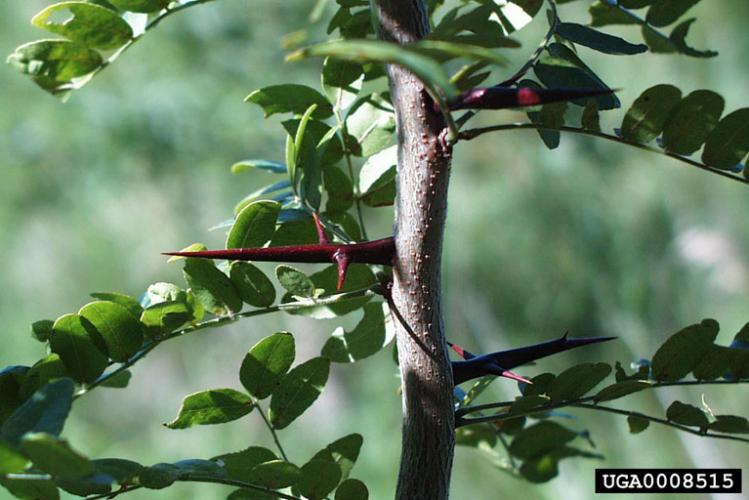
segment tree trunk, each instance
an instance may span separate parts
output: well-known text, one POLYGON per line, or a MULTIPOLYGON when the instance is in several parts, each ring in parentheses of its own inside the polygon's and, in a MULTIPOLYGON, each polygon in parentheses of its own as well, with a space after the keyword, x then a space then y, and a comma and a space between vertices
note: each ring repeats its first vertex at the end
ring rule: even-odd
MULTIPOLYGON (((452 389, 452 373, 445 342, 441 302, 441 258, 451 157, 451 149, 439 140, 445 124, 423 85, 413 74, 401 67, 390 65, 388 71, 392 101, 396 112, 398 140, 396 219, 395 235, 397 258, 394 268, 393 303, 396 309, 397 343, 403 388, 403 412, 402 451, 396 498, 400 500, 439 500, 448 498, 454 447, 454 415, 452 389)), ((426 37, 429 27, 425 3, 420 0, 375 0, 373 4, 379 25, 379 37, 404 44, 426 37)))

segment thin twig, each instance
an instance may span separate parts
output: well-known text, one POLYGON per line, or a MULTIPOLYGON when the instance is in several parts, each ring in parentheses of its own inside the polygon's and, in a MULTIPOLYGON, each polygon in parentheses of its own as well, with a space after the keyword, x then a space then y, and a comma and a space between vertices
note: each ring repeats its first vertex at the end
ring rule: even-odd
MULTIPOLYGON (((280 498, 286 500, 301 500, 299 497, 288 495, 272 489, 241 481, 229 478, 223 478, 211 476, 204 476, 193 474, 186 474, 175 481, 178 482, 194 482, 220 484, 252 490, 264 493, 273 497, 280 498)), ((110 499, 122 494, 130 492, 144 487, 140 486, 124 487, 119 490, 108 493, 95 495, 86 497, 87 500, 110 499)))
POLYGON ((469 141, 481 135, 488 133, 497 131, 518 130, 545 130, 567 132, 600 138, 627 145, 646 151, 655 153, 675 159, 694 167, 728 178, 743 184, 749 184, 749 179, 736 175, 724 170, 718 169, 672 152, 665 151, 649 145, 639 143, 606 133, 572 126, 548 127, 541 124, 531 123, 512 123, 471 129, 461 132, 460 139, 469 141))
POLYGON ((346 121, 342 119, 340 112, 340 107, 343 94, 343 89, 339 88, 337 94, 336 105, 334 109, 334 115, 340 128, 340 139, 343 146, 344 154, 349 174, 351 180, 357 216, 362 236, 365 241, 369 239, 367 235, 363 218, 358 180, 355 175, 351 159, 351 154, 347 139, 348 131, 346 121))
POLYGON ((79 90, 98 74, 113 63, 125 52, 144 36, 147 32, 156 27, 163 20, 173 14, 196 5, 208 3, 215 0, 194 0, 187 3, 181 4, 171 8, 168 7, 146 24, 143 33, 130 39, 113 53, 112 55, 93 71, 82 77, 76 82, 66 85, 61 86, 55 91, 79 90))
POLYGON ((362 296, 372 293, 371 288, 365 288, 337 294, 321 298, 304 301, 290 302, 264 308, 211 319, 185 328, 155 339, 150 342, 124 362, 113 371, 104 374, 73 396, 77 398, 89 392, 135 364, 142 359, 156 347, 169 340, 177 338, 196 331, 232 323, 240 319, 272 313, 285 310, 289 310, 333 304, 339 301, 362 296))
POLYGON ((749 438, 745 438, 731 435, 711 433, 706 430, 696 430, 686 426, 661 418, 621 409, 585 403, 580 403, 568 405, 574 407, 602 411, 627 416, 635 416, 653 422, 669 426, 688 433, 704 437, 708 437, 745 442, 749 443, 749 438))
MULTIPOLYGON (((736 379, 734 380, 707 380, 703 381, 697 380, 678 381, 668 382, 656 382, 642 390, 654 389, 666 387, 693 386, 698 385, 724 385, 745 384, 749 383, 749 379, 736 379)), ((515 401, 505 401, 465 407, 456 410, 456 417, 460 418, 466 415, 487 410, 510 407, 515 401)), ((535 413, 540 411, 544 411, 557 408, 575 403, 584 403, 596 400, 596 396, 595 395, 560 403, 553 405, 547 405, 534 408, 530 411, 535 413)), ((526 415, 526 413, 507 413, 493 415, 495 418, 501 415, 505 418, 512 418, 526 415)), ((466 423, 477 423, 472 419, 466 423)))

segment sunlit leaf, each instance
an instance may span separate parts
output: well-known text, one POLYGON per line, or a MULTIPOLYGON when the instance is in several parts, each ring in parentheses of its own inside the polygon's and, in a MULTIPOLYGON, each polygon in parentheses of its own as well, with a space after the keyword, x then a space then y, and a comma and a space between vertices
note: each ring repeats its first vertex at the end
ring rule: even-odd
POLYGON ((103 64, 102 56, 96 51, 76 42, 65 40, 40 40, 19 46, 8 58, 7 62, 12 66, 23 73, 28 75, 40 86, 47 91, 56 92, 60 90, 73 79, 90 73, 103 64))
POLYGON ((281 205, 277 202, 266 200, 261 200, 249 204, 238 214, 234 223, 228 235, 226 245, 226 249, 237 248, 243 248, 260 247, 270 240, 275 230, 276 222, 279 213, 281 209, 281 205))
POLYGON ((143 340, 143 333, 140 322, 125 307, 109 301, 96 301, 83 306, 78 313, 84 319, 83 325, 87 327, 92 326, 103 340, 110 358, 115 361, 125 361, 141 348, 143 340))
POLYGON ((295 356, 295 347, 294 338, 289 332, 279 332, 264 338, 253 346, 243 360, 240 370, 240 380, 249 393, 259 399, 263 399, 271 395, 278 386, 293 363, 295 356))
POLYGON ((331 57, 354 62, 374 62, 398 64, 411 71, 429 86, 435 89, 441 89, 449 100, 457 95, 457 89, 453 86, 441 65, 430 58, 395 43, 371 40, 343 40, 320 44, 298 50, 287 57, 288 60, 295 60, 307 57, 331 57))
POLYGON ((166 7, 172 0, 107 0, 120 9, 134 12, 149 13, 158 11, 166 7))
POLYGON ((131 39, 133 35, 130 25, 120 16, 115 12, 107 8, 91 3, 79 1, 65 1, 47 7, 31 19, 33 25, 89 47, 107 50, 119 47, 131 39), (60 16, 69 13, 65 22, 58 22, 54 20, 60 16))
POLYGON ((165 424, 169 429, 182 429, 198 425, 207 425, 224 423, 238 419, 251 412, 254 406, 250 398, 244 394, 232 389, 215 389, 199 392, 186 396, 183 400, 177 416, 173 421, 165 424))

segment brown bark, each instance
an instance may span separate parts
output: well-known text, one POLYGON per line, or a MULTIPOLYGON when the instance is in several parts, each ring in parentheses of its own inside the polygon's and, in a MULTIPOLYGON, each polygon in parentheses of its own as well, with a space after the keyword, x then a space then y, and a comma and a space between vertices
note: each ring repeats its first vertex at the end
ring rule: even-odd
MULTIPOLYGON (((422 83, 406 69, 390 64, 388 71, 392 101, 396 112, 398 140, 398 162, 395 239, 397 256, 394 268, 393 301, 402 319, 397 320, 397 343, 403 388, 403 418, 401 462, 396 497, 400 500, 439 500, 448 498, 454 447, 454 415, 452 395, 452 373, 445 342, 441 302, 441 258, 451 157, 451 150, 438 140, 445 127, 443 118, 434 108, 432 101, 422 83)), ((375 0, 373 4, 379 23, 380 38, 406 44, 425 37, 429 31, 425 3, 420 0, 375 0)))

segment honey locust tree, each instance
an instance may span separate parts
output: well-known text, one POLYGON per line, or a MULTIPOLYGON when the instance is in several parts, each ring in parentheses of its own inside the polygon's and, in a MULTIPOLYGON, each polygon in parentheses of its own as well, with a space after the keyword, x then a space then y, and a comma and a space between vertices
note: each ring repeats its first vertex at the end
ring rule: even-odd
MULTIPOLYGON (((351 475, 362 446, 361 435, 351 434, 325 445, 312 457, 292 456, 277 437, 316 401, 337 363, 353 363, 379 351, 395 337, 401 378, 403 411, 402 451, 397 499, 447 499, 455 444, 481 447, 508 472, 535 483, 557 476, 560 459, 601 457, 585 445, 585 435, 554 418, 559 408, 623 415, 634 434, 654 423, 706 437, 747 441, 748 419, 674 401, 664 416, 645 414, 618 400, 634 393, 678 385, 740 384, 749 381, 749 328, 742 329, 729 347, 715 344, 719 324, 710 318, 676 332, 631 374, 620 365, 595 360, 526 380, 507 371, 518 364, 578 345, 568 339, 479 357, 453 346, 464 361, 449 361, 441 302, 441 255, 449 178, 455 144, 485 134, 532 128, 549 149, 558 147, 562 133, 585 135, 649 151, 734 182, 749 183, 742 162, 749 151, 749 108, 724 113, 723 97, 710 90, 683 91, 669 81, 644 90, 635 101, 624 106, 605 80, 616 84, 615 75, 598 76, 575 49, 583 46, 617 58, 646 52, 707 59, 718 54, 686 43, 694 19, 681 20, 697 0, 576 0, 589 6, 590 24, 565 21, 563 5, 575 0, 478 0, 444 3, 438 0, 339 0, 319 1, 311 18, 326 21, 329 40, 311 45, 300 39, 286 59, 320 58, 321 89, 292 83, 256 89, 246 99, 269 115, 283 114, 284 162, 253 158, 232 165, 233 172, 268 171, 278 180, 238 201, 227 227, 226 250, 209 251, 196 242, 171 259, 184 265, 185 284, 153 283, 139 299, 114 292, 98 293, 78 311, 32 324, 33 338, 48 345, 48 354, 32 366, 8 366, 0 374, 0 484, 18 498, 55 499, 61 490, 91 498, 110 498, 141 488, 162 489, 182 480, 237 486, 229 499, 258 498, 361 500, 369 497, 365 483, 351 475), (269 430, 277 447, 273 450, 248 443, 221 455, 146 466, 125 458, 87 458, 60 435, 74 402, 106 388, 124 388, 138 362, 170 339, 280 311, 309 318, 335 318, 357 311, 363 313, 355 329, 339 329, 322 343, 319 357, 296 360, 294 335, 281 331, 256 341, 237 370, 240 389, 214 388, 186 396, 169 429, 228 422, 250 415, 269 430), (549 24, 546 35, 521 68, 507 69, 503 53, 521 48, 512 35, 535 18, 549 24), (362 208, 395 206, 394 237, 369 242, 362 208), (474 400, 498 375, 520 378, 516 399, 479 405, 474 400), (598 114, 623 109, 618 130, 602 130, 598 114), (527 122, 502 123, 500 109, 526 107, 527 122), (605 32, 609 25, 631 25, 632 42, 605 32), (328 264, 310 276, 288 264, 297 262, 328 264), (471 120, 479 113, 497 118, 496 126, 471 127, 471 120), (275 282, 251 261, 277 261, 275 282)), ((7 61, 49 93, 66 96, 80 89, 170 16, 212 0, 95 0, 55 2, 37 14, 31 23, 58 36, 20 45, 7 61)))

